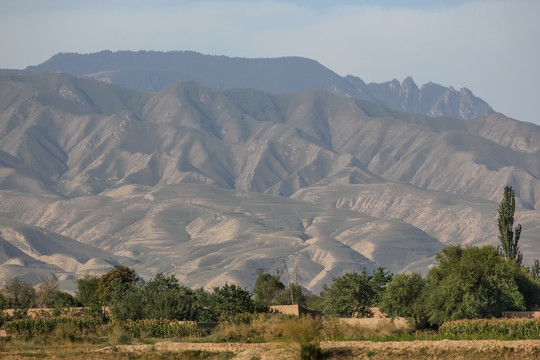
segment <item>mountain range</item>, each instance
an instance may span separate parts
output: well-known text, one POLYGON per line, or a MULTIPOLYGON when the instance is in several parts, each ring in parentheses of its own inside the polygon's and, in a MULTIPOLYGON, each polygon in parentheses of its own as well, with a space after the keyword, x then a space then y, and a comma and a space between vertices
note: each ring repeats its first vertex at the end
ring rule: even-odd
POLYGON ((258 268, 273 272, 292 255, 296 259, 300 284, 316 294, 325 283, 347 271, 384 267, 392 271, 427 271, 437 252, 448 244, 497 244, 497 206, 507 183, 516 190, 516 221, 524 226, 520 246, 527 264, 540 257, 540 127, 495 113, 467 120, 447 116, 437 117, 398 111, 374 102, 320 90, 276 94, 255 89, 215 89, 193 82, 177 82, 158 92, 143 92, 102 81, 47 70, 36 74, 11 73, 0 76, 0 282, 15 277, 36 283, 50 276, 57 277, 67 289, 76 277, 103 272, 120 263, 134 268, 143 277, 153 276, 158 272, 175 273, 184 285, 209 287, 232 281, 251 288, 258 268))
POLYGON ((288 57, 264 59, 234 58, 219 56, 206 55, 191 51, 156 52, 152 51, 121 51, 115 52, 103 51, 90 54, 60 53, 41 64, 29 67, 17 73, 35 74, 47 70, 62 72, 80 77, 95 79, 146 92, 160 91, 178 82, 193 81, 201 85, 219 90, 242 88, 258 89, 272 94, 322 90, 336 94, 377 103, 396 110, 423 114, 429 116, 450 116, 462 119, 469 119, 494 113, 493 109, 484 101, 465 88, 456 91, 453 87, 445 87, 431 82, 418 87, 410 76, 401 83, 396 79, 383 83, 366 83, 359 78, 351 75, 342 77, 314 60, 300 57, 288 57))

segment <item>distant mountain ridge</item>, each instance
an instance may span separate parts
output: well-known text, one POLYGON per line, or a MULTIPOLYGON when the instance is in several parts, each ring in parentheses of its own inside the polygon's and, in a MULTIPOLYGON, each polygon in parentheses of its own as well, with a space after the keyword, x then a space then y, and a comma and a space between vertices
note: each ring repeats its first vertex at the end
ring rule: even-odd
POLYGON ((508 118, 498 113, 470 120, 441 117, 434 118, 393 110, 371 102, 319 91, 285 94, 270 94, 251 89, 215 90, 193 82, 177 83, 157 93, 144 93, 107 83, 50 71, 32 75, 0 76, 0 241, 0 282, 16 275, 34 282, 52 275, 67 280, 120 263, 134 267, 142 276, 153 276, 158 272, 175 273, 185 285, 210 287, 232 281, 252 287, 257 267, 273 272, 289 254, 297 254, 301 285, 315 293, 341 272, 384 267, 392 271, 426 271, 435 254, 446 244, 497 243, 496 212, 502 188, 508 183, 516 189, 517 219, 524 227, 520 244, 527 263, 540 256, 540 127, 508 118))
POLYGON ((90 54, 60 53, 41 64, 27 67, 22 73, 33 74, 48 70, 58 71, 81 77, 95 79, 147 92, 160 91, 177 82, 194 81, 204 86, 220 90, 242 88, 258 89, 272 94, 285 93, 294 93, 313 90, 323 90, 336 94, 374 102, 396 110, 417 113, 432 117, 441 116, 449 116, 461 119, 470 119, 491 114, 495 111, 483 100, 473 95, 471 91, 465 88, 457 90, 432 83, 425 84, 419 88, 409 76, 401 83, 396 79, 380 84, 374 83, 366 84, 360 78, 352 76, 342 77, 314 60, 298 57, 255 59, 205 55, 191 51, 156 52, 152 51, 121 51, 115 52, 103 51, 90 54))

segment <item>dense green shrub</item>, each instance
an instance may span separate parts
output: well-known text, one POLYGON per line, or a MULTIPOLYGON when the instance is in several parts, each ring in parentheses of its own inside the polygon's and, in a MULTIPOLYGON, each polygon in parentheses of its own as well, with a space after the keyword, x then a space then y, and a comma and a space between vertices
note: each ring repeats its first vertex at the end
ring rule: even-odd
POLYGON ((154 279, 149 281, 143 288, 143 299, 144 304, 143 315, 144 318, 153 319, 190 320, 197 320, 200 306, 198 305, 194 291, 184 286, 180 285, 174 274, 167 277, 160 273, 154 279))
POLYGON ((427 325, 427 312, 425 306, 426 288, 427 284, 420 274, 415 273, 409 274, 399 274, 388 284, 382 296, 379 306, 381 311, 392 317, 406 317, 411 319, 412 326, 416 328, 425 328, 427 325))
POLYGON ((326 314, 347 317, 351 317, 355 316, 366 317, 373 316, 369 308, 377 304, 386 285, 393 278, 390 273, 385 272, 383 268, 379 268, 372 276, 368 275, 365 269, 360 274, 355 272, 345 274, 340 277, 333 279, 332 284, 328 287, 325 286, 321 295, 323 299, 323 312, 326 314))
POLYGON ((444 323, 439 329, 439 336, 443 338, 458 339, 462 338, 481 339, 540 339, 540 320, 512 319, 475 319, 471 320, 460 320, 444 323))
POLYGON ((515 278, 522 273, 526 275, 513 261, 509 261, 500 256, 494 246, 472 247, 450 246, 443 249, 436 257, 436 266, 430 269, 427 278, 428 282, 426 304, 430 323, 439 325, 450 320, 499 317, 504 310, 525 310, 526 303, 515 278))
POLYGON ((214 287, 213 291, 208 298, 208 307, 211 311, 213 315, 219 318, 227 318, 243 313, 252 313, 254 310, 254 304, 251 293, 248 290, 234 284, 230 284, 226 283, 223 287, 214 287))
POLYGON ((75 299, 83 305, 81 306, 90 307, 94 307, 99 304, 99 300, 97 292, 99 285, 98 278, 94 277, 87 276, 77 280, 77 289, 75 299))

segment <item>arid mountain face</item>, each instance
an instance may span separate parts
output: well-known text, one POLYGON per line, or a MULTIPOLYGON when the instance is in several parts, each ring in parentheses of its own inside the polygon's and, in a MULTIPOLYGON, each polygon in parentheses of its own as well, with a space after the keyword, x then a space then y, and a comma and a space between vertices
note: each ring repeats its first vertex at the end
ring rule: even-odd
POLYGON ((396 79, 382 84, 372 83, 366 84, 359 78, 352 76, 342 77, 315 61, 307 58, 291 57, 268 59, 252 59, 205 55, 190 51, 163 52, 145 51, 134 52, 128 51, 103 51, 91 54, 60 53, 40 65, 27 67, 24 73, 35 73, 50 70, 103 81, 146 92, 160 91, 178 82, 193 81, 204 86, 219 90, 247 88, 261 90, 272 94, 322 90, 336 94, 377 103, 389 108, 401 111, 423 114, 431 117, 442 116, 449 116, 461 119, 470 119, 491 114, 495 111, 483 100, 475 96, 466 88, 457 90, 432 83, 425 84, 419 88, 410 77, 401 83, 396 79))
POLYGON ((34 75, 0 75, 0 264, 2 281, 17 275, 34 282, 52 275, 68 282, 76 276, 105 271, 116 262, 134 267, 142 276, 154 276, 157 272, 174 273, 188 286, 213 286, 229 281, 252 287, 258 267, 273 272, 290 254, 296 255, 300 284, 314 293, 342 272, 382 266, 394 272, 405 270, 426 271, 435 254, 446 244, 497 244, 497 207, 506 183, 514 187, 518 199, 517 220, 523 227, 521 246, 527 263, 540 256, 540 127, 495 114, 466 121, 447 117, 433 118, 389 109, 377 104, 320 91, 273 95, 256 90, 213 90, 192 82, 178 83, 156 93, 142 93, 102 82, 51 72, 34 75))

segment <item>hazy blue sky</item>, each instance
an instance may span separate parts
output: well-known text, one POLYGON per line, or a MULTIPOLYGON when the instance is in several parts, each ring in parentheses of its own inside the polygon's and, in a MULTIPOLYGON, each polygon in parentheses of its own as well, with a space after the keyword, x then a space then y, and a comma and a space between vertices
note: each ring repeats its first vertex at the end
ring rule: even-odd
POLYGON ((22 68, 40 63, 59 52, 94 52, 102 50, 192 50, 207 54, 249 57, 303 56, 314 59, 341 75, 353 74, 369 82, 382 82, 396 78, 401 81, 410 74, 419 85, 429 81, 456 88, 467 87, 499 111, 513 118, 540 124, 538 105, 540 97, 540 0, 421 1, 387 0, 311 0, 193 1, 151 0, 87 1, 61 0, 0 0, 0 68, 22 68))

